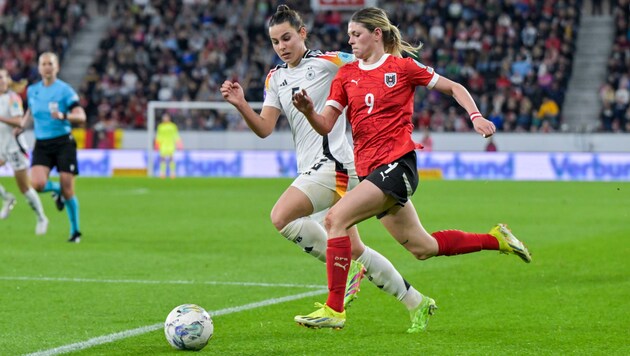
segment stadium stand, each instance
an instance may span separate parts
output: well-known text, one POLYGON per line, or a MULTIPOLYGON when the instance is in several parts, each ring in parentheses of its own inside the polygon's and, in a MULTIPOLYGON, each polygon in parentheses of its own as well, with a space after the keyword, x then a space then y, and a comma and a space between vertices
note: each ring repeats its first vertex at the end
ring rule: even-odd
MULTIPOLYGON (((174 0, 136 0, 111 3, 109 28, 79 89, 89 118, 89 125, 100 130, 125 129, 144 129, 146 122, 146 107, 149 100, 209 101, 222 99, 217 88, 226 77, 237 80, 247 88, 246 97, 252 101, 262 101, 263 78, 272 67, 280 63, 267 38, 266 21, 279 3, 286 3, 303 13, 310 32, 310 48, 349 51, 345 26, 349 14, 330 11, 314 13, 306 1, 276 1, 226 0, 210 1, 174 0)), ((425 44, 419 59, 450 78, 466 85, 474 96, 483 114, 494 122, 500 130, 510 132, 550 132, 562 129, 565 98, 573 68, 576 41, 581 18, 582 0, 543 0, 435 1, 413 2, 396 0, 381 3, 408 42, 425 44)), ((5 10, 0 57, 12 68, 14 79, 36 80, 35 56, 46 48, 64 53, 71 38, 87 21, 84 1, 47 2, 43 1, 20 2, 13 0, 5 10), (65 14, 73 21, 61 23, 57 16, 42 18, 48 12, 65 14)), ((455 102, 436 92, 418 90, 414 120, 418 131, 428 127, 432 132, 464 132, 472 130, 469 121, 455 102)), ((173 116, 182 130, 246 130, 244 123, 236 116, 208 110, 174 111, 173 116)), ((609 66, 610 73, 627 73, 627 40, 620 34, 628 29, 627 0, 620 0, 615 11, 618 36, 614 55, 609 66)), ((611 74, 611 80, 602 87, 602 96, 619 91, 620 84, 627 83, 627 75, 611 74)), ((620 120, 621 108, 611 104, 614 119, 602 125, 602 131, 615 126, 623 130, 628 119, 620 120)), ((280 120, 279 129, 287 128, 286 121, 280 120)))
MULTIPOLYGON (((217 87, 226 78, 239 80, 248 89, 246 95, 249 100, 261 101, 263 79, 269 69, 278 62, 266 36, 265 22, 279 1, 256 2, 248 1, 218 1, 211 11, 204 5, 164 1, 154 1, 143 5, 129 2, 116 4, 108 37, 102 42, 86 81, 84 94, 88 99, 88 113, 94 122, 114 122, 107 125, 140 128, 144 127, 144 109, 148 100, 221 100, 217 87)), ((496 1, 482 3, 473 1, 451 2, 421 2, 389 1, 383 4, 395 23, 399 24, 404 37, 413 43, 424 42, 424 48, 420 55, 421 60, 445 75, 468 86, 480 105, 481 112, 492 119, 502 131, 554 131, 559 129, 562 118, 562 106, 572 66, 574 48, 580 17, 580 1, 496 1)), ((470 131, 471 127, 465 115, 452 100, 436 92, 427 92, 417 97, 415 122, 418 130, 428 125, 432 131, 470 131)), ((292 6, 302 12, 311 31, 311 48, 348 50, 344 25, 348 15, 330 11, 314 14, 305 2, 295 2, 292 6)), ((240 120, 214 112, 201 112, 194 116, 179 117, 183 129, 228 130, 247 129, 240 120)))
POLYGON ((27 84, 38 80, 37 57, 42 52, 51 51, 57 53, 62 61, 68 49, 74 34, 81 30, 90 19, 86 11, 86 0, 64 0, 56 1, 34 0, 27 1, 13 0, 6 0, 0 6, 1 23, 0 30, 0 57, 2 64, 16 81, 21 82, 20 88, 24 90, 27 84))
POLYGON ((612 53, 609 58, 607 67, 608 73, 606 80, 602 85, 599 93, 603 108, 600 115, 601 123, 599 130, 605 132, 630 132, 630 14, 630 0, 619 0, 612 12, 614 20, 614 32, 612 53))

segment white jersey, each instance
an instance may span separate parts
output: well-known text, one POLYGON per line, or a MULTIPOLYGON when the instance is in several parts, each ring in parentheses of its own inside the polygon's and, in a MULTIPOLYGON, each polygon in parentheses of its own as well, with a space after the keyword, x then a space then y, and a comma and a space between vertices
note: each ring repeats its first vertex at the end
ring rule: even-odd
MULTIPOLYGON (((22 106, 22 98, 13 91, 10 90, 5 93, 0 95, 0 116, 8 118, 17 116, 22 117, 24 114, 24 109, 22 106)), ((0 122, 0 151, 6 151, 10 148, 12 148, 17 145, 16 139, 13 135, 13 131, 14 127, 4 122, 0 122)))
POLYGON ((292 97, 295 92, 305 89, 313 101, 316 113, 323 111, 330 89, 330 85, 339 68, 345 64, 354 61, 354 55, 341 52, 325 52, 307 50, 298 66, 291 68, 285 63, 271 70, 267 76, 265 84, 265 97, 263 105, 277 108, 283 111, 287 118, 292 131, 293 138, 296 149, 298 172, 302 174, 324 157, 343 163, 353 163, 353 150, 346 137, 346 121, 345 112, 340 116, 330 133, 323 137, 315 131, 306 118, 292 103, 292 97))
MULTIPOLYGON (((0 161, 8 162, 14 170, 19 170, 26 169, 29 163, 28 159, 27 146, 23 135, 16 137, 13 135, 14 127, 4 122, 0 122, 0 161)), ((15 117, 17 116, 22 117, 24 113, 21 96, 10 90, 5 93, 0 95, 0 116, 6 118, 15 117)))

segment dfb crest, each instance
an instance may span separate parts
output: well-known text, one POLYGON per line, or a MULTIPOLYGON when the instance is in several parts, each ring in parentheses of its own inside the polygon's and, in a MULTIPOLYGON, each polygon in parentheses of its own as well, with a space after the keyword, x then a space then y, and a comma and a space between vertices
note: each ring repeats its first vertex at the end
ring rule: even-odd
POLYGON ((397 82, 397 73, 385 73, 384 77, 384 81, 386 85, 390 88, 392 88, 397 82))

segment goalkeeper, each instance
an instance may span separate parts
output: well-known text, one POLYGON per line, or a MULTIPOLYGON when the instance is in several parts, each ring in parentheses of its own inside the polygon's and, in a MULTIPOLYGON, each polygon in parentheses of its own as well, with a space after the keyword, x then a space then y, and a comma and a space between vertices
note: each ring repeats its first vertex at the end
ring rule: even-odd
POLYGON ((160 177, 165 179, 167 171, 167 163, 170 178, 175 178, 176 174, 176 163, 174 159, 174 154, 176 149, 182 149, 183 145, 176 124, 172 122, 170 114, 165 112, 161 118, 161 123, 158 125, 155 143, 155 148, 159 150, 160 162, 160 177))

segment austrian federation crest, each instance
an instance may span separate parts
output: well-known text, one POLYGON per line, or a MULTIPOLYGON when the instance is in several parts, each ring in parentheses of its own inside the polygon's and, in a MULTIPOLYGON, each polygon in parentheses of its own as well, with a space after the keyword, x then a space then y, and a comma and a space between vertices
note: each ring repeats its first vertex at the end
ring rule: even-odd
POLYGON ((390 88, 392 88, 397 82, 397 73, 385 73, 384 77, 384 81, 386 85, 390 88))

